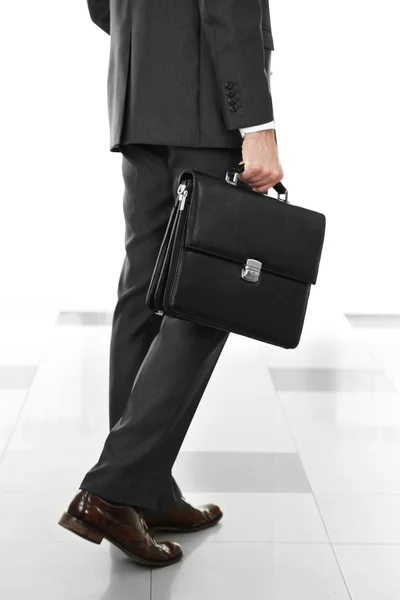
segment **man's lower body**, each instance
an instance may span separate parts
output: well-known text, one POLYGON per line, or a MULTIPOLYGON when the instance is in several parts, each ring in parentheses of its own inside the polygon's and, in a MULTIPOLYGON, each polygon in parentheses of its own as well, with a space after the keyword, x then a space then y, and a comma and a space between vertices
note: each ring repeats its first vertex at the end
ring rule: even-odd
POLYGON ((124 146, 122 158, 122 169, 125 185, 123 206, 126 228, 125 243, 126 253, 118 285, 118 298, 113 318, 110 352, 109 409, 110 419, 110 431, 98 461, 86 474, 79 488, 115 503, 142 508, 144 515, 167 510, 180 502, 182 493, 172 474, 172 468, 190 424, 229 334, 218 329, 167 316, 156 315, 145 306, 145 298, 155 263, 175 197, 178 175, 185 169, 193 169, 224 179, 226 170, 240 162, 242 149, 173 147, 141 144, 124 146))

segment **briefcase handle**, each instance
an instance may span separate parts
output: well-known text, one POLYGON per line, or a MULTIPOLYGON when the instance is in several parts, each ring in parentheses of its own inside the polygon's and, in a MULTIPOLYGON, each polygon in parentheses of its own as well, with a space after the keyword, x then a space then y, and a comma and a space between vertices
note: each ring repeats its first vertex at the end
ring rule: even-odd
MULTIPOLYGON (((238 165, 227 170, 225 178, 226 182, 233 185, 237 186, 239 179, 239 174, 244 171, 244 164, 238 164, 238 165)), ((273 186, 273 187, 277 193, 277 198, 285 203, 289 203, 288 198, 288 191, 286 187, 280 182, 273 186)), ((262 195, 268 196, 268 192, 262 195)), ((242 183, 245 184, 245 182, 242 183)))

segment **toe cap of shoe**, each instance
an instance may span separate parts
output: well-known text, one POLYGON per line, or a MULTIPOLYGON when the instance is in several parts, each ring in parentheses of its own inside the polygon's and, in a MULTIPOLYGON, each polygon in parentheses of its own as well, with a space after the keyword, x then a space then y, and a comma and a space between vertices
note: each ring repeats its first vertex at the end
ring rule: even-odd
POLYGON ((166 551, 167 551, 171 558, 174 558, 183 554, 181 546, 178 543, 170 541, 163 541, 158 543, 162 546, 163 546, 166 551))
POLYGON ((222 511, 218 505, 212 504, 206 504, 205 506, 204 504, 204 509, 207 515, 210 520, 216 520, 221 518, 223 514, 222 511))

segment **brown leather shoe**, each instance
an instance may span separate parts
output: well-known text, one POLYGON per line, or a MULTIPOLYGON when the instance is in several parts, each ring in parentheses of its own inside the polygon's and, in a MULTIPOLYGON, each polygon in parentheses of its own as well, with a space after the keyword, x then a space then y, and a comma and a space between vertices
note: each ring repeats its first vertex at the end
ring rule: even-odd
POLYGON ((145 513, 143 517, 147 525, 151 531, 170 531, 182 533, 187 533, 199 531, 213 526, 222 518, 223 514, 220 508, 214 504, 207 504, 195 508, 183 498, 180 503, 167 511, 150 515, 145 513))
POLYGON ((94 494, 84 490, 80 490, 70 504, 67 511, 63 513, 58 523, 62 526, 85 539, 98 544, 105 538, 139 564, 154 567, 162 567, 176 562, 182 558, 183 554, 179 544, 168 541, 158 542, 153 539, 148 531, 142 515, 136 511, 133 507, 114 505, 94 494))

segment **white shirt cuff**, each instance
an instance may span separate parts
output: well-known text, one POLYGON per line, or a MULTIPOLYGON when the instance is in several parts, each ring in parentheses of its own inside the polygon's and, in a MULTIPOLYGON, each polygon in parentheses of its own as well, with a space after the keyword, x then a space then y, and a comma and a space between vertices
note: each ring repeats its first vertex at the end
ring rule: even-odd
POLYGON ((242 128, 239 129, 242 136, 243 138, 245 133, 253 132, 261 130, 271 129, 275 129, 275 122, 274 120, 267 123, 261 124, 259 125, 242 128))

